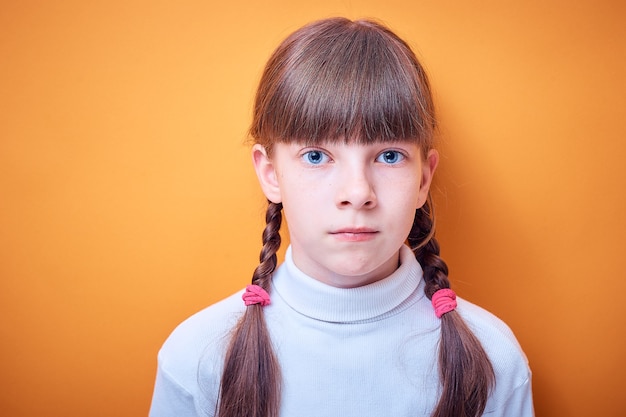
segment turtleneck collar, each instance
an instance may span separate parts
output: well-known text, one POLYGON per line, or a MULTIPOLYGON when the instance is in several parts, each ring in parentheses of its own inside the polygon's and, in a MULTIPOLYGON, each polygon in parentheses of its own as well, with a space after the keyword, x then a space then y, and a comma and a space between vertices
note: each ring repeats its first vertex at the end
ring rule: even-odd
POLYGON ((322 321, 344 323, 381 319, 391 314, 404 303, 408 302, 410 297, 416 301, 424 295, 423 290, 415 292, 418 288, 423 286, 422 277, 422 270, 413 253, 407 246, 402 246, 400 253, 400 266, 389 276, 379 281, 364 286, 353 288, 338 288, 323 283, 305 274, 297 268, 293 261, 291 247, 287 249, 284 262, 274 275, 273 280, 273 293, 280 297, 294 310, 306 316, 322 321))

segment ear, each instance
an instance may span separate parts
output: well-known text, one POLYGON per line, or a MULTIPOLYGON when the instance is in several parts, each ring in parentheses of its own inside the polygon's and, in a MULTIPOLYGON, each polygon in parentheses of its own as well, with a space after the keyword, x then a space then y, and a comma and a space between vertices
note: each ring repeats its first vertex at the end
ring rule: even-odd
POLYGON ((429 191, 435 171, 439 161, 439 155, 436 149, 432 149, 428 151, 425 159, 422 164, 422 173, 418 198, 417 205, 418 210, 426 203, 428 196, 429 191))
POLYGON ((254 167, 263 192, 268 200, 274 203, 278 203, 282 202, 279 184, 277 178, 275 167, 267 152, 266 148, 259 144, 255 144, 252 149, 252 158, 254 167))

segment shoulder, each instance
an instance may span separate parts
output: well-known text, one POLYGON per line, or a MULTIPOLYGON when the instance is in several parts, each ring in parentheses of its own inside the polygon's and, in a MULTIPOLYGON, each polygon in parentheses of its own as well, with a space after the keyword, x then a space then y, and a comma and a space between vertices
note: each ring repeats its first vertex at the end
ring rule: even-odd
POLYGON ((489 357, 493 367, 496 378, 496 386, 488 408, 501 408, 503 404, 510 404, 514 397, 519 396, 523 398, 530 397, 530 388, 531 372, 527 358, 510 327, 503 321, 488 311, 464 299, 458 299, 458 311, 480 341, 489 357))
POLYGON ((494 363, 494 367, 502 361, 509 363, 512 361, 519 361, 526 369, 527 359, 513 332, 507 324, 492 313, 462 298, 458 298, 458 311, 471 329, 481 342, 494 363))
POLYGON ((240 292, 235 294, 192 315, 177 326, 169 336, 161 348, 158 355, 159 371, 165 373, 178 384, 191 392, 197 383, 198 370, 201 361, 219 362, 228 341, 228 335, 237 322, 244 310, 240 292))
POLYGON ((498 340, 507 341, 517 344, 517 341, 512 331, 508 325, 494 314, 481 307, 457 296, 458 305, 457 310, 474 331, 478 334, 482 333, 486 333, 491 336, 495 336, 498 340))

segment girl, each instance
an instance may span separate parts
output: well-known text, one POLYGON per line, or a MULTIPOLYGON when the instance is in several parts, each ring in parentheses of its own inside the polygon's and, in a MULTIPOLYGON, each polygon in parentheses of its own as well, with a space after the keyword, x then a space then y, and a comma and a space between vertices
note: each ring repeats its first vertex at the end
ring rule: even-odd
POLYGON ((151 411, 153 417, 219 416, 223 417, 394 416, 474 417, 483 415, 509 417, 533 415, 529 368, 525 357, 509 328, 492 314, 455 296, 449 285, 447 265, 439 256, 429 189, 439 157, 433 146, 436 124, 428 79, 410 48, 390 30, 374 22, 336 18, 311 23, 292 34, 275 51, 265 68, 256 97, 251 135, 256 141, 252 149, 253 163, 268 204, 260 262, 247 289, 190 317, 171 334, 159 353, 158 371, 151 411), (277 268, 276 252, 280 245, 279 231, 283 212, 289 227, 290 244, 283 264, 277 268))

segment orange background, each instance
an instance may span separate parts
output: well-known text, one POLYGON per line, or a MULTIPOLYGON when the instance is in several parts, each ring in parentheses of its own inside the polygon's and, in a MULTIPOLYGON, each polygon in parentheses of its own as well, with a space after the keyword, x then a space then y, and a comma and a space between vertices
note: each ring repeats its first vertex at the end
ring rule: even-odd
POLYGON ((0 20, 0 414, 4 416, 136 416, 148 413, 158 348, 175 325, 190 314, 244 286, 259 254, 264 202, 253 175, 248 148, 244 143, 255 86, 269 53, 285 35, 310 20, 333 15, 379 17, 413 45, 430 72, 441 117, 443 158, 435 189, 443 254, 450 265, 452 282, 461 295, 493 311, 512 326, 529 357, 533 372, 537 416, 617 416, 626 414, 625 318, 626 176, 626 10, 620 1, 479 2, 394 0, 311 1, 232 2, 48 1, 1 2, 0 20))

